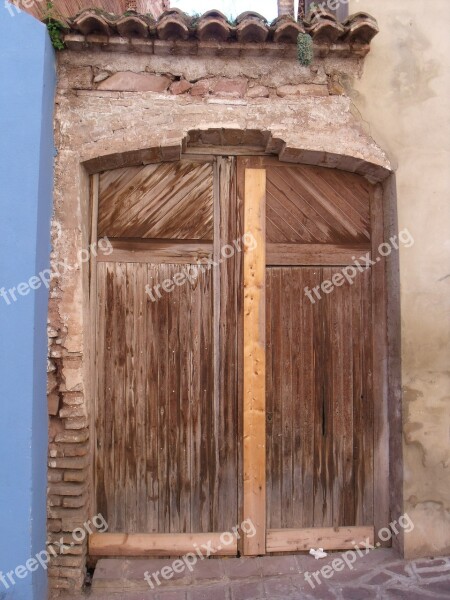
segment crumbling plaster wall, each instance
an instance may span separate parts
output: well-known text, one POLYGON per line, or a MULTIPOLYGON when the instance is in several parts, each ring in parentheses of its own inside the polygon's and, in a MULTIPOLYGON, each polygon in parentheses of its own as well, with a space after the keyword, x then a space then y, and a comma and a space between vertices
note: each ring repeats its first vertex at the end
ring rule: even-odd
POLYGON ((374 15, 380 25, 380 33, 372 42, 371 51, 366 60, 363 79, 355 81, 349 93, 365 124, 366 130, 388 153, 397 170, 398 215, 400 229, 408 228, 416 241, 413 247, 400 249, 400 266, 404 440, 404 484, 405 508, 415 523, 415 531, 405 536, 405 552, 408 557, 450 553, 450 301, 450 169, 450 127, 448 117, 448 100, 450 92, 450 40, 448 33, 450 6, 448 0, 435 0, 426 8, 421 0, 399 0, 392 2, 373 0, 351 0, 350 12, 362 10, 374 15))
MULTIPOLYGON (((213 57, 167 57, 85 50, 80 52, 66 51, 59 54, 59 76, 55 120, 55 141, 57 149, 53 230, 53 265, 60 273, 53 278, 50 302, 50 424, 48 508, 50 539, 72 542, 71 531, 93 516, 95 507, 91 506, 93 389, 89 340, 93 334, 89 310, 89 264, 79 262, 79 251, 89 245, 89 173, 136 163, 179 159, 189 131, 197 131, 191 139, 204 145, 248 145, 279 155, 283 160, 331 166, 361 173, 379 182, 390 175, 390 164, 385 154, 366 133, 352 110, 352 104, 338 84, 339 74, 352 81, 361 71, 360 59, 320 58, 309 68, 302 67, 293 59, 273 59, 267 56, 232 59, 213 57)), ((54 560, 49 570, 52 588, 79 588, 82 582, 86 557, 85 541, 73 545, 54 560)))

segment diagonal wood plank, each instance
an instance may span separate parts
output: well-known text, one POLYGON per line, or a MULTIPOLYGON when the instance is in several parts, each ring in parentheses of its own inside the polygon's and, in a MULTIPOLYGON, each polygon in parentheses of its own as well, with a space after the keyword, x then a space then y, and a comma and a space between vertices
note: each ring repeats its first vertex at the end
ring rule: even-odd
POLYGON ((277 167, 269 165, 267 169, 267 196, 266 219, 267 242, 272 243, 309 243, 313 244, 366 243, 370 240, 370 202, 369 185, 361 176, 346 173, 343 179, 331 169, 320 168, 303 165, 277 167))
POLYGON ((213 239, 213 178, 212 165, 208 163, 196 163, 189 161, 181 161, 177 163, 164 163, 124 169, 119 169, 103 173, 100 177, 99 204, 99 237, 106 236, 112 238, 123 237, 208 240, 213 239))

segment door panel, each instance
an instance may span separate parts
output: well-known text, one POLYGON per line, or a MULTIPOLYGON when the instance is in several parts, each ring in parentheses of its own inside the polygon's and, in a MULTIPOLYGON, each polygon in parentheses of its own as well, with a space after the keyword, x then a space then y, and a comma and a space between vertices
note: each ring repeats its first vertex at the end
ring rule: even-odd
POLYGON ((361 274, 352 286, 346 284, 312 304, 305 294, 304 287, 311 289, 340 272, 340 268, 299 267, 267 268, 267 499, 268 505, 267 524, 269 529, 353 526, 373 524, 373 404, 371 374, 371 298, 370 269, 361 274))
MULTIPOLYGON (((217 159, 216 164, 188 162, 120 170, 100 176, 99 219, 101 234, 111 236, 112 253, 99 257, 97 264, 97 369, 96 484, 97 509, 108 520, 110 534, 163 534, 159 537, 145 538, 150 546, 165 554, 172 543, 189 551, 197 538, 182 537, 167 539, 165 549, 158 546, 166 534, 199 534, 231 530, 238 522, 239 447, 237 329, 238 325, 240 256, 236 255, 220 261, 220 247, 237 239, 239 229, 233 159, 217 159), (183 285, 172 285, 169 292, 164 292, 164 282, 175 280, 181 274, 185 275, 183 285), (206 257, 217 259, 217 269, 193 261, 206 257), (143 235, 168 237, 145 239, 143 235), (173 210, 176 195, 179 210, 173 210), (215 229, 211 219, 214 212, 216 221, 215 229)), ((142 540, 121 542, 114 552, 142 551, 142 540)), ((94 539, 104 556, 117 541, 105 542, 94 539)), ((237 551, 234 544, 222 550, 227 554, 237 551)))

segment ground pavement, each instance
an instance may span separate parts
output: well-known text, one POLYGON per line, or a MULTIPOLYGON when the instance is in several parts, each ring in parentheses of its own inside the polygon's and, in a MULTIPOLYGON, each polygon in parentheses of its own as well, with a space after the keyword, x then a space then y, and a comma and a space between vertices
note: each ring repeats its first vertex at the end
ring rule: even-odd
POLYGON ((331 566, 333 560, 342 557, 340 553, 329 554, 328 558, 317 560, 307 555, 248 558, 211 559, 198 562, 191 572, 175 574, 172 578, 158 586, 152 578, 153 590, 144 580, 144 572, 154 573, 171 564, 171 559, 127 560, 112 559, 99 561, 91 585, 83 594, 54 596, 66 600, 170 600, 389 600, 404 600, 450 599, 450 557, 407 561, 400 559, 389 549, 377 549, 362 557, 357 556, 350 568, 347 564, 335 563, 342 570, 336 571, 331 566), (314 578, 313 574, 327 565, 331 565, 322 572, 314 578), (310 573, 311 585, 305 578, 305 572, 310 573))

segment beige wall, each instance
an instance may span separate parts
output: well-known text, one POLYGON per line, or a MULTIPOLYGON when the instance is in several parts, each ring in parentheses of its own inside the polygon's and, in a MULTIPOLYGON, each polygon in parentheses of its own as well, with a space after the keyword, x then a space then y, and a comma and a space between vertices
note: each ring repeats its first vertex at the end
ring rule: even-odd
POLYGON ((350 0, 350 12, 366 11, 377 18, 381 32, 373 41, 362 79, 355 82, 351 94, 355 105, 373 138, 388 154, 397 171, 399 229, 408 228, 416 241, 410 249, 402 248, 400 256, 403 404, 404 428, 404 481, 405 509, 416 524, 414 531, 405 536, 405 550, 407 555, 450 553, 450 197, 450 129, 449 122, 450 66, 450 41, 449 34, 450 1, 446 0, 394 0, 350 0))

